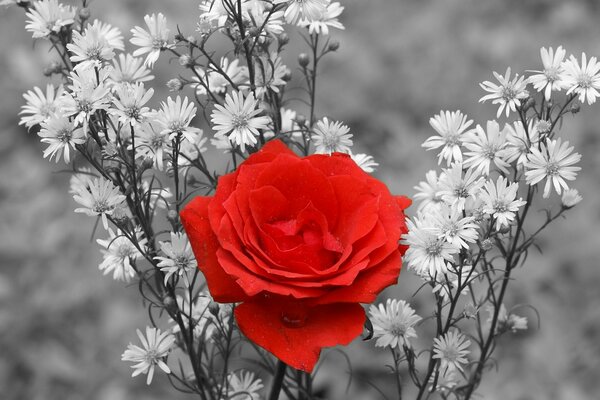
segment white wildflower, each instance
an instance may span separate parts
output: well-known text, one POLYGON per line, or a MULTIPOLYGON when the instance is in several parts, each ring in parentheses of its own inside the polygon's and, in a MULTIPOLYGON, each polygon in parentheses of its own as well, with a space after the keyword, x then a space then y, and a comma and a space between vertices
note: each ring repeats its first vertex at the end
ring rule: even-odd
POLYGON ((170 236, 172 240, 164 242, 159 242, 161 252, 165 256, 158 256, 154 258, 160 262, 156 265, 165 273, 164 281, 166 285, 170 277, 176 274, 180 277, 183 277, 187 286, 189 286, 188 273, 198 267, 197 263, 189 242, 187 236, 183 233, 175 232, 171 232, 170 236))
POLYGON ((138 56, 146 54, 145 65, 152 68, 159 57, 162 50, 168 49, 175 46, 169 43, 170 37, 170 31, 167 27, 167 21, 163 14, 158 14, 146 15, 144 18, 148 31, 141 27, 137 26, 130 31, 134 35, 130 40, 131 43, 139 48, 133 52, 133 56, 138 56))
POLYGON ((507 144, 507 129, 501 129, 497 121, 488 121, 486 131, 479 124, 476 128, 468 137, 463 146, 469 150, 464 154, 469 157, 464 162, 465 167, 472 168, 485 175, 489 175, 490 169, 492 163, 502 171, 507 173, 509 165, 506 159, 509 153, 506 148, 507 144))
POLYGON ((496 72, 492 72, 500 84, 487 81, 480 83, 481 88, 490 93, 482 97, 479 101, 484 102, 491 99, 493 104, 499 104, 499 108, 497 114, 498 118, 505 109, 507 118, 511 110, 514 113, 521 104, 522 100, 526 99, 529 95, 526 89, 527 83, 524 76, 515 75, 511 81, 511 68, 508 67, 504 77, 496 72))
POLYGON ((430 137, 421 145, 428 150, 433 150, 442 147, 438 155, 438 164, 441 164, 442 160, 446 160, 448 166, 454 161, 461 163, 463 160, 461 149, 465 136, 472 132, 469 128, 473 122, 472 120, 467 120, 467 116, 458 111, 451 112, 449 111, 443 111, 439 114, 429 119, 429 122, 432 127, 439 135, 430 137))
POLYGON ((352 134, 349 133, 350 129, 345 125, 338 121, 329 121, 327 117, 317 122, 313 130, 312 141, 315 147, 315 152, 321 154, 329 154, 336 152, 349 153, 350 149, 353 144, 352 139, 352 134))
POLYGON ((447 372, 455 370, 463 371, 463 365, 468 363, 467 355, 470 353, 468 349, 471 343, 465 336, 457 330, 452 330, 440 337, 434 338, 434 350, 433 359, 440 359, 440 370, 443 372, 447 372))
POLYGON ((84 207, 76 208, 74 212, 83 213, 89 216, 101 216, 104 228, 108 230, 108 222, 107 217, 112 215, 117 207, 125 200, 125 196, 121 194, 118 188, 114 186, 112 182, 104 178, 98 178, 93 180, 89 186, 89 190, 82 190, 74 195, 74 200, 84 207))
POLYGON ((564 208, 571 208, 580 203, 583 199, 583 197, 582 197, 577 189, 571 188, 573 189, 568 189, 563 192, 561 200, 562 204, 564 208))
MULTIPOLYGON (((103 255, 103 260, 99 268, 105 275, 112 273, 113 279, 118 281, 129 282, 136 274, 135 270, 131 264, 143 256, 134 244, 119 230, 115 233, 110 227, 108 230, 109 236, 106 240, 97 239, 97 243, 104 248, 101 251, 103 255)), ((147 244, 147 239, 141 237, 141 231, 136 228, 135 235, 138 244, 142 249, 147 244)))
POLYGON ((59 114, 62 107, 62 102, 61 97, 63 93, 63 87, 59 86, 57 89, 53 84, 48 84, 46 88, 46 94, 40 88, 36 87, 32 90, 27 91, 23 96, 28 103, 22 107, 22 111, 18 114, 24 114, 19 123, 19 125, 24 125, 29 128, 40 124, 55 114, 59 114))
POLYGON ((44 151, 43 157, 51 159, 56 156, 55 162, 59 162, 62 154, 66 163, 70 163, 70 159, 71 151, 74 151, 76 145, 85 143, 86 139, 83 129, 76 127, 67 117, 53 116, 42 123, 41 128, 38 134, 41 138, 41 142, 49 145, 44 151))
POLYGON ((563 64, 565 71, 565 87, 569 88, 566 94, 577 94, 581 103, 587 102, 589 105, 593 104, 600 95, 599 91, 600 87, 600 64, 595 56, 587 60, 587 55, 583 52, 582 57, 581 66, 576 58, 572 56, 563 64))
POLYGON ((544 92, 545 100, 550 100, 552 91, 559 91, 565 88, 565 70, 563 66, 563 62, 566 52, 561 45, 555 50, 551 47, 548 48, 542 47, 540 51, 543 65, 543 70, 539 71, 528 71, 531 72, 535 72, 536 74, 530 76, 528 80, 538 92, 544 92))
POLYGON ((160 328, 146 327, 146 335, 144 336, 140 330, 136 330, 143 347, 136 346, 130 343, 121 357, 122 361, 137 363, 131 367, 135 370, 132 375, 134 377, 142 373, 147 374, 147 378, 146 382, 149 386, 153 378, 156 365, 168 375, 172 372, 165 362, 165 359, 175 343, 175 338, 169 331, 161 332, 160 328))
POLYGON ((507 179, 503 176, 499 176, 495 184, 492 180, 486 182, 480 196, 484 203, 483 211, 487 214, 491 215, 496 221, 496 228, 508 227, 514 221, 515 215, 519 208, 528 203, 520 198, 516 199, 518 188, 518 182, 514 182, 509 184, 507 179))
POLYGON ((369 318, 373 327, 373 336, 376 340, 375 345, 379 347, 389 347, 393 348, 406 346, 410 347, 410 338, 416 338, 417 336, 414 326, 422 319, 408 303, 402 300, 391 299, 387 299, 385 305, 381 303, 377 306, 371 305, 369 309, 369 318))

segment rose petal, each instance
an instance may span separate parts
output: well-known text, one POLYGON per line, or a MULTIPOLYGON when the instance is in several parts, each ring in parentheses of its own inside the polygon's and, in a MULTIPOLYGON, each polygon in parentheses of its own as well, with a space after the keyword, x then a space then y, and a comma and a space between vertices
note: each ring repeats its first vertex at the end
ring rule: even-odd
POLYGON ((241 331, 252 341, 273 354, 288 365, 302 371, 311 372, 316 364, 322 348, 338 345, 346 345, 362 333, 365 320, 365 314, 363 308, 357 304, 332 304, 305 308, 301 305, 295 304, 278 297, 265 297, 241 304, 235 308, 235 317, 241 331))
POLYGON ((227 273, 223 270, 218 261, 216 255, 219 244, 210 225, 208 214, 208 208, 212 198, 199 196, 190 201, 180 213, 181 220, 197 260, 199 269, 203 272, 210 292, 214 299, 219 302, 229 303, 230 302, 238 302, 247 298, 243 291, 227 273))

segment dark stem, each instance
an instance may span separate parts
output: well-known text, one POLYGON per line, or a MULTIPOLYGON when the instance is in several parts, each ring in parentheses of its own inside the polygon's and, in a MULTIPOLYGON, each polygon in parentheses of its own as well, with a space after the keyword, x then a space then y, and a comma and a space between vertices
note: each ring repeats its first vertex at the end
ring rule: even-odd
POLYGON ((278 400, 284 379, 287 365, 282 361, 278 360, 275 373, 272 384, 268 400, 278 400))

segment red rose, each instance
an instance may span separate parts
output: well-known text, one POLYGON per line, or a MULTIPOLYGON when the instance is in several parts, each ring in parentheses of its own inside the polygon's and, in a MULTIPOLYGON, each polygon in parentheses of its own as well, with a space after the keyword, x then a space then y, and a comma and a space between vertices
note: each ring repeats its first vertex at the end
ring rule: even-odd
POLYGON ((310 372, 318 360, 321 348, 349 343, 362 332, 366 314, 359 303, 372 303, 381 290, 396 283, 401 267, 401 254, 405 249, 398 244, 402 234, 406 232, 404 209, 412 203, 407 197, 393 197, 385 185, 362 171, 350 157, 345 154, 297 156, 280 141, 275 140, 266 144, 262 150, 252 155, 233 172, 220 177, 214 197, 195 197, 181 213, 182 221, 211 294, 216 301, 226 303, 241 303, 235 309, 235 317, 240 330, 251 340, 294 368, 310 372))

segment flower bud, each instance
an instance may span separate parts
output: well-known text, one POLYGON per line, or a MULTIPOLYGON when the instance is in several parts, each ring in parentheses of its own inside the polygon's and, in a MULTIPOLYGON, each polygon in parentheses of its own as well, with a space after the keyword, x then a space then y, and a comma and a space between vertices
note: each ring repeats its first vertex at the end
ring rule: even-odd
POLYGON ((282 80, 286 82, 292 81, 291 80, 292 76, 291 71, 287 70, 283 76, 282 75, 282 80))
POLYGON ((563 208, 568 209, 572 208, 573 207, 582 201, 583 198, 579 193, 577 189, 567 189, 569 190, 565 190, 562 196, 561 200, 563 208))
POLYGON ((183 83, 180 79, 176 78, 172 78, 174 79, 169 80, 166 85, 169 89, 171 91, 179 91, 183 89, 183 83))
POLYGON ((210 313, 216 317, 220 316, 219 315, 220 309, 220 305, 216 302, 213 300, 211 300, 208 306, 208 309, 210 313))
POLYGON ((304 126, 306 123, 306 117, 304 115, 300 114, 298 114, 295 119, 295 122, 300 126, 304 126))
POLYGON ((27 9, 28 8, 31 6, 31 1, 29 0, 17 0, 16 3, 17 6, 27 9))
POLYGON ((300 66, 304 68, 309 64, 310 60, 309 56, 305 53, 301 53, 298 57, 298 61, 300 66))
POLYGON ((153 168, 154 162, 152 158, 144 158, 144 160, 142 162, 142 167, 145 171, 146 170, 153 168))
POLYGON ((531 108, 535 106, 536 102, 534 98, 529 96, 525 103, 523 107, 523 110, 526 111, 531 108))
POLYGON ((179 33, 175 35, 175 40, 180 41, 181 41, 185 40, 184 36, 179 33))
POLYGON ((503 225, 496 231, 501 234, 506 234, 510 232, 510 226, 506 225, 508 226, 503 225))
POLYGON ((279 37, 279 42, 282 46, 288 44, 290 40, 288 34, 284 32, 279 37))
POLYGON ((50 66, 46 66, 45 68, 44 66, 43 72, 44 76, 49 77, 53 75, 54 71, 52 67, 50 66))
POLYGON ((171 296, 168 295, 163 298, 163 304, 168 313, 172 315, 176 313, 177 311, 177 304, 175 299, 171 296))
POLYGON ((571 106, 570 111, 572 114, 576 114, 580 111, 580 107, 581 108, 579 103, 576 103, 571 106))
POLYGON ((193 66, 194 64, 194 62, 192 58, 187 54, 184 54, 179 57, 179 64, 184 67, 189 68, 193 66))
POLYGON ((333 51, 334 52, 338 50, 340 46, 340 42, 338 41, 332 41, 329 45, 328 47, 329 51, 333 51))
POLYGON ((191 174, 187 176, 186 181, 188 185, 192 186, 196 184, 198 182, 195 176, 191 174))
POLYGON ((168 220, 172 223, 177 223, 179 220, 179 216, 176 210, 169 210, 167 214, 167 216, 168 220))
POLYGON ((89 19, 91 15, 90 9, 86 7, 79 9, 79 19, 80 17, 81 21, 85 21, 89 19))

